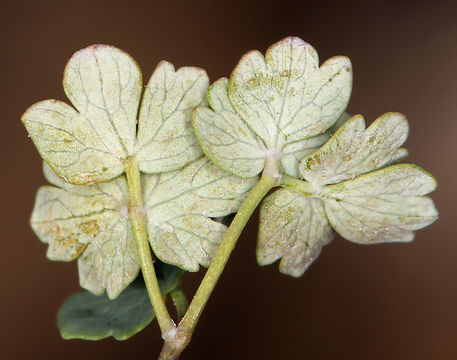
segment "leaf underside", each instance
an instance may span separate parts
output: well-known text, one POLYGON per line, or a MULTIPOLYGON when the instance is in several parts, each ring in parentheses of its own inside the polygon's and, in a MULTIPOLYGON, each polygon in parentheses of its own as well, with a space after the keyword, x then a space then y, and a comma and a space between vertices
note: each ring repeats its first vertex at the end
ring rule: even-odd
POLYGON ((146 214, 147 212, 149 240, 154 253, 163 261, 180 267, 188 271, 197 271, 200 265, 209 266, 227 227, 221 223, 211 219, 225 216, 237 211, 244 199, 248 191, 257 182, 256 178, 242 179, 222 170, 205 158, 201 158, 179 171, 164 173, 157 175, 145 175, 143 183, 146 214))
POLYGON ((342 115, 350 96, 352 83, 352 71, 350 61, 345 57, 334 57, 324 62, 320 67, 316 51, 308 44, 297 38, 289 37, 271 46, 264 56, 258 51, 252 51, 243 56, 231 76, 230 80, 223 78, 215 82, 209 89, 208 97, 211 108, 200 107, 194 111, 193 124, 200 142, 206 155, 222 168, 239 176, 248 177, 259 174, 264 167, 267 158, 280 159, 282 171, 291 176, 297 176, 297 164, 300 158, 316 149, 329 138, 324 132, 336 122, 342 115))
POLYGON ((298 188, 294 190, 282 189, 267 197, 262 204, 257 254, 259 264, 264 265, 271 263, 282 257, 279 271, 294 276, 300 276, 320 252, 323 245, 327 243, 331 237, 331 227, 346 239, 357 243, 368 244, 387 242, 407 242, 413 240, 415 231, 429 225, 437 219, 438 213, 431 198, 424 196, 436 189, 436 181, 431 175, 419 167, 411 164, 389 165, 396 162, 406 154, 406 150, 400 147, 408 136, 408 123, 403 115, 391 112, 382 115, 366 129, 363 117, 356 115, 346 121, 322 147, 302 159, 299 168, 300 174, 307 182, 307 191, 301 194, 298 188))
POLYGON ((136 157, 141 171, 148 173, 155 173, 176 170, 201 157, 202 152, 195 136, 190 122, 191 112, 194 108, 204 102, 209 81, 205 71, 195 67, 182 67, 176 71, 171 63, 161 61, 153 73, 144 93, 139 115, 137 152, 136 157))
POLYGON ((95 45, 75 53, 67 64, 63 81, 66 94, 76 109, 62 102, 49 100, 34 105, 25 112, 22 119, 46 164, 44 171, 50 183, 57 187, 46 186, 39 189, 31 221, 32 227, 40 239, 48 245, 48 257, 53 260, 70 261, 77 258, 81 286, 99 296, 106 290, 110 299, 116 298, 133 280, 139 272, 139 260, 129 215, 129 191, 123 164, 135 162, 142 173, 143 191, 150 243, 157 256, 165 261, 196 272, 200 265, 209 265, 226 230, 226 226, 211 219, 226 216, 237 211, 246 193, 254 184, 256 179, 241 179, 216 167, 205 159, 194 135, 190 120, 192 111, 197 105, 206 104, 205 96, 208 86, 208 78, 204 70, 193 67, 183 67, 177 70, 170 63, 163 61, 159 63, 147 85, 140 104, 142 77, 138 66, 129 55, 111 46, 95 45))
POLYGON ((22 119, 42 158, 47 161, 57 174, 71 183, 80 184, 96 183, 108 180, 119 175, 123 172, 122 160, 134 153, 136 126, 136 118, 142 85, 141 73, 137 65, 129 55, 113 47, 104 45, 94 45, 77 52, 71 57, 65 69, 63 83, 65 93, 77 110, 61 101, 53 100, 46 100, 33 105, 24 113, 22 119))
POLYGON ((436 189, 436 182, 429 174, 419 167, 409 164, 400 164, 387 167, 342 183, 325 187, 321 194, 329 220, 335 230, 348 240, 362 244, 388 242, 405 242, 413 240, 415 231, 431 224, 439 217, 433 202, 429 197, 423 196, 436 189))
MULTIPOLYGON (((300 277, 332 238, 334 230, 350 241, 364 244, 412 240, 415 231, 435 221, 438 215, 432 200, 425 196, 436 188, 436 183, 432 176, 417 166, 407 164, 393 165, 408 153, 401 146, 408 136, 408 123, 402 114, 391 112, 381 116, 367 129, 362 115, 350 117, 344 112, 352 89, 352 69, 349 59, 342 56, 332 57, 320 65, 316 50, 299 38, 288 37, 271 46, 264 55, 257 51, 250 51, 242 57, 229 79, 223 77, 209 87, 205 70, 193 67, 176 68, 164 60, 157 66, 146 87, 142 98, 142 74, 137 64, 128 54, 111 46, 94 45, 76 52, 66 65, 63 82, 65 92, 74 107, 57 100, 46 100, 31 106, 21 118, 42 157, 49 164, 44 167, 45 176, 52 185, 39 188, 31 220, 32 228, 40 239, 48 245, 47 257, 53 260, 70 261, 77 258, 81 286, 90 291, 76 294, 66 302, 59 313, 59 325, 65 338, 101 339, 110 335, 123 340, 146 326, 154 317, 144 286, 139 282, 132 283, 141 268, 129 218, 129 192, 123 166, 134 161, 140 170, 149 242, 156 256, 171 266, 162 266, 161 288, 165 296, 176 287, 180 276, 176 277, 177 267, 196 272, 200 265, 209 266, 227 229, 225 225, 215 220, 236 212, 268 162, 272 161, 281 173, 306 180, 310 190, 305 193, 282 188, 265 198, 261 206, 257 256, 259 264, 266 265, 280 259, 280 272, 300 277)), ((174 296, 181 312, 186 301, 177 290, 174 296)))
POLYGON ((65 69, 63 83, 65 93, 75 108, 56 100, 45 100, 31 106, 22 116, 23 122, 42 157, 60 177, 73 184, 91 184, 107 181, 123 173, 125 161, 135 157, 142 172, 154 173, 178 169, 201 156, 201 151, 193 134, 190 119, 192 109, 203 103, 208 85, 208 78, 204 70, 192 67, 184 67, 175 71, 173 64, 163 61, 158 65, 147 86, 140 106, 142 83, 141 71, 135 61, 126 53, 114 47, 105 45, 94 45, 77 52, 71 57, 65 69), (137 115, 139 109, 139 123, 137 136, 137 115))
MULTIPOLYGON (((49 245, 47 255, 50 260, 69 261, 77 258, 81 286, 99 296, 106 290, 111 299, 115 298, 133 281, 140 269, 138 253, 128 212, 128 190, 125 177, 121 176, 100 184, 81 186, 66 183, 56 175, 48 165, 44 164, 44 172, 49 182, 60 187, 44 186, 39 189, 31 219, 32 228, 40 239, 49 245)), ((149 238, 150 243, 155 255, 163 261, 180 267, 189 271, 197 271, 200 265, 208 267, 228 226, 212 219, 224 217, 237 211, 250 188, 256 183, 256 178, 242 179, 220 169, 204 157, 177 171, 154 175, 142 174, 142 181, 149 238)))
POLYGON ((321 252, 322 246, 327 244, 333 239, 333 231, 326 217, 322 201, 315 198, 308 198, 287 189, 280 189, 264 199, 261 206, 257 253, 257 260, 260 265, 268 265, 281 258, 280 267, 280 272, 296 277, 301 276, 321 252))
POLYGON ((409 129, 405 116, 399 113, 389 112, 378 117, 366 130, 364 116, 356 115, 347 120, 322 147, 302 159, 299 166, 300 175, 314 186, 320 186, 340 182, 383 167, 403 157, 405 150, 399 147, 406 141, 409 129))
POLYGON ((413 231, 423 228, 437 219, 438 214, 432 200, 425 196, 436 188, 436 180, 421 168, 410 164, 402 164, 385 167, 405 155, 405 150, 400 147, 408 137, 408 124, 406 119, 401 113, 389 112, 379 116, 366 130, 363 116, 357 115, 352 117, 318 150, 304 158, 300 164, 300 173, 315 189, 316 193, 324 202, 327 215, 334 229, 348 240, 361 243, 371 243, 401 241, 411 241, 414 237, 413 231))
POLYGON ((66 183, 57 176, 48 166, 44 163, 44 173, 49 182, 60 187, 43 186, 38 191, 31 219, 31 225, 36 234, 41 240, 49 245, 47 255, 50 260, 69 261, 78 258, 78 267, 81 286, 97 295, 101 294, 106 290, 110 298, 116 298, 125 287, 133 281, 139 272, 139 260, 133 233, 128 216, 128 191, 125 177, 121 176, 113 180, 99 184, 87 186, 77 186, 66 183))

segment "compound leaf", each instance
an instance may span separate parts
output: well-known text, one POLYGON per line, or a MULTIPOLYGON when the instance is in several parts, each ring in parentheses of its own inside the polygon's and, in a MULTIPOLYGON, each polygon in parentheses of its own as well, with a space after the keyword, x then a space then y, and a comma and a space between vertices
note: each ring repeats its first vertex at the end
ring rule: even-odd
POLYGON ((260 265, 267 265, 281 258, 280 267, 280 272, 297 277, 301 276, 321 252, 322 247, 330 242, 333 237, 333 232, 325 213, 322 200, 314 198, 308 198, 287 189, 279 189, 264 200, 261 206, 257 251, 257 260, 260 265))
POLYGON ((364 244, 387 242, 411 241, 414 237, 414 231, 429 225, 437 219, 438 214, 432 200, 425 196, 436 188, 436 181, 431 175, 419 167, 409 164, 390 165, 407 155, 407 151, 400 147, 408 136, 408 125, 404 115, 391 112, 382 115, 366 129, 363 117, 359 115, 353 116, 342 125, 336 124, 326 132, 334 134, 322 147, 302 159, 299 166, 300 175, 308 182, 297 180, 287 180, 282 184, 291 189, 278 191, 265 200, 262 208, 258 248, 257 252, 260 265, 268 264, 282 257, 280 271, 295 276, 300 276, 319 252, 326 239, 330 238, 329 222, 335 231, 348 240, 364 244))
POLYGON ((297 159, 294 154, 303 155, 310 152, 327 140, 329 136, 319 136, 335 123, 343 113, 351 94, 352 74, 351 65, 348 59, 342 56, 330 58, 319 67, 316 50, 299 38, 289 37, 271 46, 264 56, 258 51, 252 51, 243 56, 231 76, 227 90, 223 90, 227 81, 222 79, 215 86, 218 90, 216 95, 210 91, 209 98, 212 109, 198 109, 193 116, 193 123, 205 153, 224 169, 240 176, 248 177, 260 173, 264 166, 266 158, 281 159, 282 171, 293 176, 297 173, 296 167, 297 159))
POLYGON ((408 123, 403 114, 388 112, 379 117, 366 129, 364 118, 360 115, 354 116, 341 126, 329 140, 318 150, 304 158, 301 162, 299 168, 301 176, 309 182, 317 197, 323 199, 328 218, 335 230, 347 239, 355 242, 366 243, 401 241, 411 241, 414 236, 413 231, 429 225, 437 219, 437 213, 432 200, 423 196, 436 189, 436 182, 432 176, 417 166, 404 164, 385 167, 406 155, 407 151, 401 147, 408 135, 408 123))
POLYGON ((55 175, 50 168, 44 165, 44 173, 50 182, 63 188, 44 186, 39 189, 31 219, 31 226, 39 238, 48 245, 47 257, 52 260, 70 261, 78 257, 78 266, 81 286, 96 294, 102 294, 106 288, 109 298, 115 298, 136 276, 139 270, 139 260, 134 238, 128 216, 127 204, 128 200, 128 191, 126 182, 123 176, 104 183, 87 186, 79 186, 67 184, 55 175))
POLYGON ((76 109, 60 101, 48 100, 32 105, 22 116, 23 122, 42 157, 60 177, 71 184, 92 184, 110 180, 124 172, 124 164, 134 158, 142 172, 155 173, 179 169, 201 156, 201 150, 193 133, 190 119, 193 108, 205 103, 205 96, 208 86, 208 78, 204 70, 193 67, 184 67, 176 71, 171 63, 162 61, 153 74, 146 88, 139 114, 138 137, 137 132, 137 117, 142 87, 142 76, 138 65, 128 54, 111 46, 103 45, 94 45, 76 52, 65 67, 63 85, 66 94, 76 109))
MULTIPOLYGON (((112 336, 118 340, 126 340, 146 327, 155 317, 148 295, 147 290, 140 275, 133 283, 128 286, 120 296, 111 301, 106 295, 97 296, 87 291, 78 292, 66 300, 59 310, 57 320, 61 335, 65 339, 100 340, 112 336)), ((161 292, 165 296, 176 288, 183 273, 180 269, 157 261, 155 265, 161 292)))
POLYGON ((154 253, 164 262, 178 266, 188 271, 197 271, 200 264, 205 266, 209 265, 227 228, 225 225, 211 219, 221 217, 237 211, 241 204, 247 192, 256 182, 257 178, 243 179, 229 174, 210 162, 208 158, 201 158, 178 171, 165 173, 157 175, 145 175, 143 184, 148 226, 149 240, 154 253))
POLYGON ((102 182, 121 174, 123 170, 122 160, 133 154, 136 134, 136 117, 142 86, 141 73, 135 61, 126 53, 111 46, 101 45, 94 45, 76 52, 70 59, 65 69, 63 83, 65 93, 77 110, 60 101, 54 100, 46 100, 33 105, 22 115, 22 120, 43 159, 45 159, 56 173, 70 183, 79 184, 86 184, 102 182))
POLYGON ((203 69, 192 67, 183 67, 176 71, 173 65, 165 61, 161 61, 151 77, 144 93, 139 115, 137 154, 136 158, 142 171, 149 173, 155 173, 179 169, 201 156, 201 149, 194 135, 190 120, 192 110, 204 101, 209 81, 207 74, 203 69))
POLYGON ((375 171, 338 184, 328 186, 323 189, 320 196, 324 200, 327 216, 334 229, 346 239, 358 243, 372 243, 406 241, 411 241, 414 237, 413 231, 429 225, 437 219, 438 214, 432 200, 424 196, 436 189, 436 181, 431 175, 419 167, 411 164, 399 164, 375 171))

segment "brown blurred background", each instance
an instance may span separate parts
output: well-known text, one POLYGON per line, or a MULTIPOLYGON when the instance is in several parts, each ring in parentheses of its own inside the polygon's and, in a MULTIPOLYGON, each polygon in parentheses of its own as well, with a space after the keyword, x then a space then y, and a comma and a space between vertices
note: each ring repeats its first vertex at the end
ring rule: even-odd
MULTIPOLYGON (((202 317, 190 346, 182 356, 186 359, 457 359, 457 194, 457 151, 457 7, 450 1, 398 2, 260 1, 30 1, 2 1, 0 18, 1 56, 0 61, 2 174, 1 239, 0 358, 5 359, 97 359, 156 358, 162 344, 156 323, 126 342, 107 340, 98 342, 62 341, 55 325, 55 314, 63 300, 78 289, 76 264, 54 263, 45 259, 46 246, 40 243, 29 228, 28 221, 37 188, 45 182, 41 174, 41 161, 19 120, 21 113, 35 101, 50 98, 65 99, 61 84, 63 68, 73 52, 93 43, 108 43, 124 49, 138 61, 147 80, 160 59, 169 60, 177 66, 197 65, 206 69, 212 80, 229 74, 243 53, 251 49, 265 50, 267 46, 288 35, 298 36, 316 46, 322 60, 337 54, 349 55, 354 65, 354 89, 348 112, 364 114, 369 122, 385 111, 396 110, 406 114, 410 120, 409 159, 435 174, 441 185, 433 195, 442 218, 430 227, 417 233, 414 243, 370 246, 355 245, 337 237, 301 279, 293 279, 278 273, 276 264, 262 269, 255 262, 256 219, 251 219, 202 317)), ((187 275, 184 285, 191 296, 202 273, 187 275)))

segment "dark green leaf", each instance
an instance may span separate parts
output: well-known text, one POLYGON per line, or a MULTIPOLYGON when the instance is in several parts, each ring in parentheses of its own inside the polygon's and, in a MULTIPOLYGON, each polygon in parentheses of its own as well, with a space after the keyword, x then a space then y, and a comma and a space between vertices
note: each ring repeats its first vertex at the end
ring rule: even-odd
POLYGON ((189 304, 187 297, 181 286, 176 286, 169 294, 172 300, 177 312, 178 321, 182 321, 181 320, 184 316, 188 308, 189 304))
MULTIPOLYGON (((88 340, 100 340, 112 336, 118 340, 126 340, 147 326, 155 317, 143 279, 141 275, 115 299, 111 301, 106 294, 98 296, 84 290, 73 295, 65 301, 58 313, 58 325, 63 339, 72 339, 76 338, 88 340)), ((155 266, 162 294, 166 295, 178 285, 183 271, 176 267, 157 261, 155 266)))

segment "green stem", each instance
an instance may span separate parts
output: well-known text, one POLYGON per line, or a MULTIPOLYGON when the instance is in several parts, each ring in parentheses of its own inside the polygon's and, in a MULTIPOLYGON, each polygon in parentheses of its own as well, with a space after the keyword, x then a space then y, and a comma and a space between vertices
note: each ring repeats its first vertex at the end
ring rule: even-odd
POLYGON ((177 359, 179 355, 189 342, 196 325, 203 310, 228 260, 243 229, 257 206, 264 197, 278 182, 278 177, 264 172, 258 183, 252 188, 233 220, 224 237, 213 260, 204 277, 187 311, 179 325, 175 336, 171 337, 169 341, 166 340, 161 355, 159 359, 163 360, 168 359, 177 359))
POLYGON ((281 183, 281 187, 288 188, 294 191, 302 194, 305 196, 310 196, 313 194, 313 190, 309 183, 307 181, 301 180, 298 179, 285 174, 283 174, 281 183))
POLYGON ((142 197, 140 173, 138 166, 133 159, 129 159, 124 165, 127 178, 130 198, 128 210, 134 233, 140 259, 140 265, 148 293, 162 333, 163 338, 174 331, 176 327, 167 310, 158 282, 153 263, 152 255, 149 245, 146 224, 146 220, 142 197))

